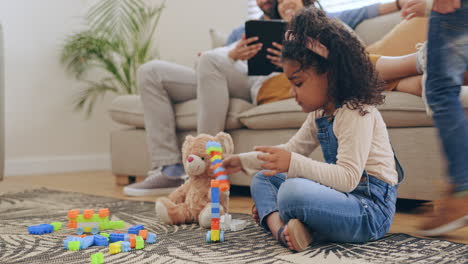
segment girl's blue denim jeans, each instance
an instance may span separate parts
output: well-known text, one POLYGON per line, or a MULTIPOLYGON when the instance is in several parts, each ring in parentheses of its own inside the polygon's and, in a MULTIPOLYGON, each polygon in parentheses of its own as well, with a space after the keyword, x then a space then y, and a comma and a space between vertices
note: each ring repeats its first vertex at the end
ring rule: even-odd
POLYGON ((314 238, 339 242, 365 242, 381 238, 390 228, 395 211, 396 195, 397 186, 392 186, 376 178, 365 173, 356 189, 350 193, 341 192, 308 179, 300 178, 286 179, 286 174, 277 174, 271 177, 259 172, 254 177, 251 184, 251 192, 263 227, 268 230, 265 218, 273 212, 279 212, 282 221, 286 224, 289 220, 294 218, 299 220, 307 226, 314 234, 314 238))

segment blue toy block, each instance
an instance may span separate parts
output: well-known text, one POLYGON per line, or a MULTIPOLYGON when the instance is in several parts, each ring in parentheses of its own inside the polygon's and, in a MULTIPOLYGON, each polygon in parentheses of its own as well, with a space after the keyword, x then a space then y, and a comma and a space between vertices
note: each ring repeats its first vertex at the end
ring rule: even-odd
POLYGON ((157 239, 157 235, 153 233, 148 233, 147 235, 146 242, 150 244, 156 243, 157 239))
POLYGON ((214 214, 219 214, 220 212, 220 208, 218 207, 219 208, 213 207, 211 209, 211 213, 214 214))
POLYGON ((85 249, 93 245, 94 243, 94 236, 88 236, 81 238, 80 250, 81 249, 85 249))
POLYGON ((133 226, 128 229, 128 233, 131 234, 133 234, 138 235, 140 230, 143 230, 144 228, 144 226, 142 225, 137 225, 133 226))
POLYGON ((54 230, 54 226, 49 224, 42 224, 40 225, 43 229, 45 234, 46 233, 52 233, 54 230))
POLYGON ((108 246, 109 243, 107 238, 103 236, 99 235, 95 235, 94 238, 94 245, 99 246, 108 246))
POLYGON ((41 235, 47 233, 52 233, 54 229, 54 228, 52 225, 48 224, 40 224, 42 225, 28 226, 28 230, 29 234, 41 235))
MULTIPOLYGON (((213 174, 217 174, 219 172, 225 171, 224 167, 220 167, 216 168, 213 172, 213 174)), ((220 176, 219 175, 217 179, 220 179, 218 178, 222 176, 220 176)))
POLYGON ((217 180, 221 181, 222 180, 228 180, 228 176, 226 175, 221 175, 217 177, 217 180))
POLYGON ((220 214, 218 213, 212 213, 211 216, 212 219, 219 219, 220 218, 220 214))
POLYGON ((112 243, 119 241, 124 241, 124 235, 126 234, 120 233, 111 233, 109 237, 109 242, 112 243))
POLYGON ((121 243, 121 252, 129 252, 131 250, 130 243, 131 242, 124 241, 122 242, 121 243))
POLYGON ((211 202, 214 203, 219 203, 220 201, 219 196, 220 198, 220 194, 219 189, 220 188, 214 187, 212 188, 211 189, 211 202))
POLYGON ((129 242, 130 241, 130 237, 129 234, 124 234, 124 240, 122 241, 126 241, 129 242))

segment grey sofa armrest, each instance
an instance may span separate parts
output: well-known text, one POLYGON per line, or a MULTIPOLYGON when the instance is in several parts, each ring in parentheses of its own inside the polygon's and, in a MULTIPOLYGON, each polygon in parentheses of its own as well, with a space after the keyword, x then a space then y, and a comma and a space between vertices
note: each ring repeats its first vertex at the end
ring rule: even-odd
POLYGON ((5 140, 4 139, 4 100, 4 94, 5 94, 4 90, 5 86, 4 69, 4 59, 3 30, 1 22, 0 25, 0 181, 3 180, 4 172, 5 157, 4 152, 5 147, 4 144, 5 140))

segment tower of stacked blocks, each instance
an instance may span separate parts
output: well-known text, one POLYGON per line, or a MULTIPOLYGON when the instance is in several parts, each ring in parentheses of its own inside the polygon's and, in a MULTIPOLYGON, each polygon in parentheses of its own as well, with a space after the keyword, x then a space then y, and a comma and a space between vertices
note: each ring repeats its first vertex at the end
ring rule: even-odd
POLYGON ((227 174, 222 164, 223 157, 222 154, 223 152, 221 144, 217 142, 210 141, 206 143, 206 153, 210 155, 211 167, 210 167, 213 172, 214 178, 211 182, 211 230, 207 232, 206 237, 206 242, 224 242, 224 231, 220 230, 220 191, 228 191, 230 187, 227 174))

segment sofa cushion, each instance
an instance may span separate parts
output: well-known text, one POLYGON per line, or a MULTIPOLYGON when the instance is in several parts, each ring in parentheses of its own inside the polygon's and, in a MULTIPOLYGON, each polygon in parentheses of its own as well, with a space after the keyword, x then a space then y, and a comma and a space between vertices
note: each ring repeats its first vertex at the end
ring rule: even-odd
MULTIPOLYGON (((260 105, 245 112, 240 115, 240 121, 246 126, 251 129, 267 129, 290 128, 299 128, 305 120, 306 115, 297 104, 294 99, 288 99, 276 102, 260 105)), ((432 126, 432 119, 426 113, 424 104, 421 97, 405 93, 397 92, 386 92, 386 99, 384 104, 378 107, 388 127, 421 127, 432 126)), ((465 107, 466 112, 468 113, 468 87, 463 87, 460 97, 465 107)))
MULTIPOLYGON (((119 123, 139 128, 144 128, 143 108, 139 95, 123 95, 114 99, 109 109, 109 114, 113 120, 119 123)), ((176 121, 176 126, 179 131, 196 130, 197 119, 196 116, 196 100, 189 100, 189 101, 181 103, 175 105, 176 121)), ((253 105, 243 100, 231 97, 226 124, 226 130, 244 127, 239 120, 239 114, 253 107, 253 105)))

